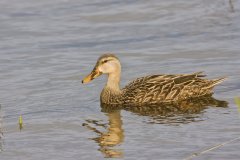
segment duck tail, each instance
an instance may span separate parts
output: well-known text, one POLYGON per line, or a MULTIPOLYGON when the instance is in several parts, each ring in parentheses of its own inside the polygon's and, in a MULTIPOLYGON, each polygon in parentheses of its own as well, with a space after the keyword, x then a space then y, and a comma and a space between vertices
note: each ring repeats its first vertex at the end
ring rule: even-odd
POLYGON ((224 77, 220 78, 211 80, 211 82, 209 86, 206 88, 211 88, 218 84, 222 83, 227 77, 224 77))
POLYGON ((213 80, 213 84, 216 85, 223 82, 226 78, 227 80, 227 77, 223 77, 221 78, 220 78, 213 80))

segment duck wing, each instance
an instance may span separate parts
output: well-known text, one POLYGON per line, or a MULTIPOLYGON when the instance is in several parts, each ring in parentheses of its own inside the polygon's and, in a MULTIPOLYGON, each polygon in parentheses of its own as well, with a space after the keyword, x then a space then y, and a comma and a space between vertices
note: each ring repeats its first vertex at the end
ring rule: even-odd
POLYGON ((202 79, 202 77, 206 77, 201 72, 197 72, 192 74, 168 75, 152 75, 144 77, 138 78, 127 85, 123 90, 123 101, 128 104, 135 103, 135 104, 156 103, 169 102, 183 100, 190 98, 203 96, 212 94, 212 88, 217 84, 223 81, 223 78, 214 80, 210 80, 202 79))

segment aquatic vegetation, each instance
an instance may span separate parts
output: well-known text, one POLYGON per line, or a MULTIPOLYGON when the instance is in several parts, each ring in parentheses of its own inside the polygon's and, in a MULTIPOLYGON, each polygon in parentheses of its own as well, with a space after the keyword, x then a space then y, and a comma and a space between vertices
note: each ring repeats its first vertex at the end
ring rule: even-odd
POLYGON ((23 128, 23 122, 22 115, 20 115, 18 121, 19 125, 19 129, 22 130, 23 128))
MULTIPOLYGON (((196 152, 192 154, 188 157, 183 160, 191 160, 196 157, 200 156, 209 152, 220 148, 226 145, 240 140, 240 137, 236 137, 236 138, 231 139, 227 141, 221 143, 207 148, 201 151, 197 152, 196 152)), ((236 104, 238 107, 238 111, 240 114, 240 99, 239 97, 235 97, 234 100, 236 104)))
POLYGON ((236 104, 238 108, 238 112, 240 113, 240 98, 239 97, 235 97, 234 99, 236 104))
POLYGON ((201 150, 203 151, 193 153, 193 154, 183 160, 191 160, 196 157, 200 156, 211 151, 218 149, 221 147, 225 146, 226 145, 234 142, 240 140, 240 137, 238 137, 233 139, 232 139, 228 141, 215 145, 205 149, 206 150, 201 150))

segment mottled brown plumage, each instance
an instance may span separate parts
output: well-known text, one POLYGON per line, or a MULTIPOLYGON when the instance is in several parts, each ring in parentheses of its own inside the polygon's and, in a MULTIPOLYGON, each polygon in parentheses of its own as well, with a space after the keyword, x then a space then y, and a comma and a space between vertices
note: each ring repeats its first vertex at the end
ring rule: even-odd
POLYGON ((212 89, 216 85, 222 82, 225 78, 222 78, 211 80, 201 78, 206 76, 201 73, 203 72, 198 72, 191 74, 167 75, 152 75, 144 77, 138 78, 130 83, 122 89, 120 89, 119 84, 121 71, 121 67, 119 59, 115 55, 111 54, 105 54, 99 58, 92 72, 85 79, 84 77, 83 83, 86 83, 90 81, 103 73, 108 74, 108 81, 101 93, 101 102, 105 104, 125 104, 134 105, 155 104, 162 103, 177 102, 191 98, 195 98, 203 96, 212 95, 213 93, 212 89))
POLYGON ((224 78, 213 80, 206 80, 199 77, 203 77, 202 72, 192 73, 194 74, 171 75, 153 75, 139 78, 135 80, 122 89, 123 93, 122 94, 124 103, 133 103, 144 104, 164 102, 170 102, 186 100, 186 99, 204 96, 213 94, 212 89, 215 85, 221 82, 224 78))

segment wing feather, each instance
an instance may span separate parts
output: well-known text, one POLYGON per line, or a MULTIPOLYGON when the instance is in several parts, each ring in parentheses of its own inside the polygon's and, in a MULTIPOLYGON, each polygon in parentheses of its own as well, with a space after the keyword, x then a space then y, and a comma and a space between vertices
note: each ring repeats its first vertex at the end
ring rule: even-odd
POLYGON ((213 85, 222 81, 222 79, 216 80, 215 81, 203 79, 199 78, 205 76, 201 72, 197 72, 192 74, 168 75, 154 75, 143 77, 138 78, 127 85, 123 90, 124 96, 124 100, 128 103, 156 103, 162 101, 162 102, 167 101, 172 101, 184 99, 191 97, 198 96, 205 94, 211 94, 211 91, 208 91, 208 86, 213 85))

